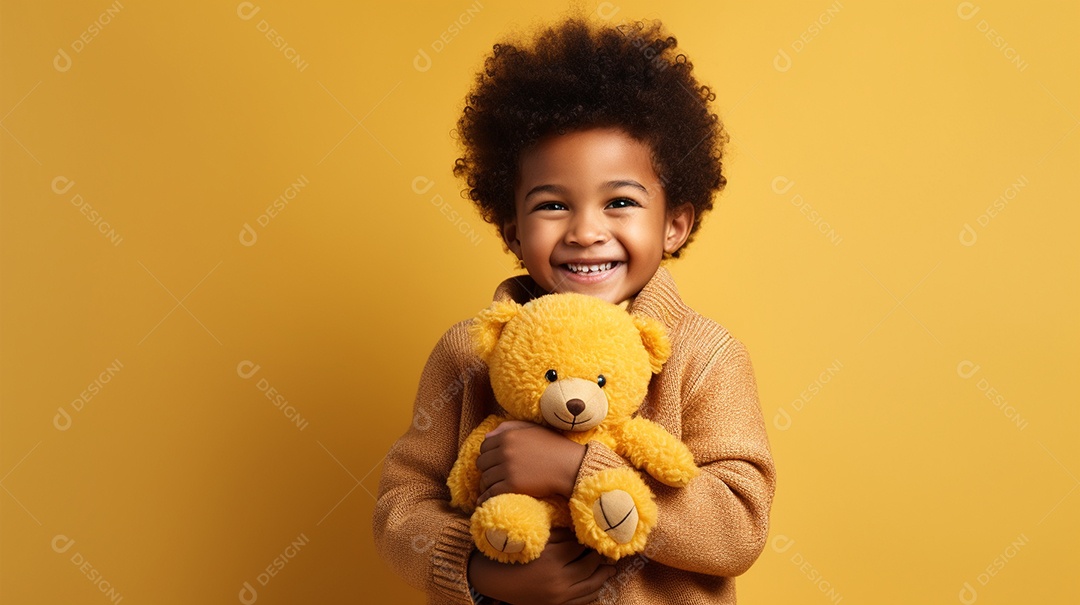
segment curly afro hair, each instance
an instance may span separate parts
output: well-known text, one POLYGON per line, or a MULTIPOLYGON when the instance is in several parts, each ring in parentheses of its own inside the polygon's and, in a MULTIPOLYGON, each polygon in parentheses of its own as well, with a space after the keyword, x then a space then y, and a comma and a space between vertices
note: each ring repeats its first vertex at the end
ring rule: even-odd
POLYGON ((689 202, 695 209, 694 223, 682 248, 669 256, 677 258, 692 240, 705 213, 713 208, 713 197, 726 185, 721 159, 728 137, 718 116, 709 109, 716 95, 692 76, 692 63, 676 49, 677 38, 666 34, 660 21, 594 26, 581 17, 571 17, 541 32, 530 45, 495 44, 466 99, 464 110, 457 124, 457 134, 464 154, 455 161, 453 172, 467 183, 469 196, 478 206, 484 220, 500 229, 516 216, 514 190, 521 153, 545 136, 598 127, 617 127, 650 146, 654 168, 663 184, 669 210, 689 202))

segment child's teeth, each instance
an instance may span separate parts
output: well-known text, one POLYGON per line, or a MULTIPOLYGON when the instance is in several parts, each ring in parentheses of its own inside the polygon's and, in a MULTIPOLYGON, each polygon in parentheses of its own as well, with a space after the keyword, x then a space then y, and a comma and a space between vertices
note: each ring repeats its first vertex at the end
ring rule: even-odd
POLYGON ((568 264, 568 266, 574 273, 586 273, 604 271, 610 269, 615 263, 609 262, 601 265, 580 265, 568 264))

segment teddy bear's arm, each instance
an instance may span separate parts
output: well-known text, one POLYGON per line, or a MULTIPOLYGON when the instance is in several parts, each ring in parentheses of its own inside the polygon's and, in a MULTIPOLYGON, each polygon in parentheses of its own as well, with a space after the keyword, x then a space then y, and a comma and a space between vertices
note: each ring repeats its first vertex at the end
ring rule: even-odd
POLYGON ((475 508, 476 502, 480 495, 480 472, 475 464, 480 452, 480 448, 487 434, 506 419, 496 415, 490 415, 473 430, 463 443, 457 459, 452 468, 447 481, 451 494, 451 504, 467 513, 471 513, 475 508))
POLYGON ((628 420, 617 428, 617 439, 616 452, 625 457, 636 467, 644 470, 662 483, 675 487, 684 487, 700 472, 688 447, 656 423, 644 418, 636 417, 628 420))

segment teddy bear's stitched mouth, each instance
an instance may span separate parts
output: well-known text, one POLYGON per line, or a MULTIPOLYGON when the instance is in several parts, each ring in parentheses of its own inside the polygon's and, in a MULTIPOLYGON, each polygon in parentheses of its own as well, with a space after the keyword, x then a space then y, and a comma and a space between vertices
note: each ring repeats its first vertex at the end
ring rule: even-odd
POLYGON ((577 424, 585 424, 589 422, 592 417, 586 419, 582 419, 575 417, 570 420, 566 420, 554 413, 553 415, 559 420, 564 423, 569 425, 569 428, 563 430, 573 430, 577 424))

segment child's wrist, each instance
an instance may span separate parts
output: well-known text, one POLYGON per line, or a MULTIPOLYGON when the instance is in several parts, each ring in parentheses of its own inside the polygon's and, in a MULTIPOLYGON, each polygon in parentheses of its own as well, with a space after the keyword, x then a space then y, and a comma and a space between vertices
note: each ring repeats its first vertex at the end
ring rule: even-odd
MULTIPOLYGON (((479 602, 478 599, 482 599, 484 596, 476 584, 477 576, 476 572, 480 571, 480 579, 482 585, 484 580, 482 572, 477 564, 477 557, 483 557, 482 553, 478 549, 473 548, 468 560, 466 572, 466 581, 471 596, 474 602, 479 602)), ((480 563, 484 563, 482 560, 480 563)))
POLYGON ((567 447, 566 456, 566 467, 567 472, 557 491, 561 495, 569 499, 572 495, 575 488, 580 467, 587 451, 587 446, 571 441, 569 442, 573 447, 567 447))

